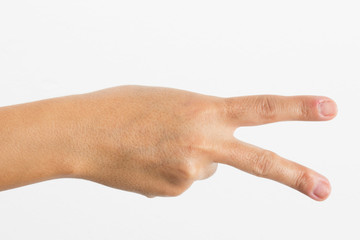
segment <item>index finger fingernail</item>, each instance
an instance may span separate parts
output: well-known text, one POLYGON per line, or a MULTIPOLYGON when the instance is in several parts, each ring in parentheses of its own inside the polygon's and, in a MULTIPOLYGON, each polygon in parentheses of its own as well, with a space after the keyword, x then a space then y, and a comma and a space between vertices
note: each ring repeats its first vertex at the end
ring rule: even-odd
POLYGON ((335 102, 330 100, 320 100, 318 106, 318 110, 321 116, 326 117, 330 117, 336 115, 337 111, 337 106, 335 102))

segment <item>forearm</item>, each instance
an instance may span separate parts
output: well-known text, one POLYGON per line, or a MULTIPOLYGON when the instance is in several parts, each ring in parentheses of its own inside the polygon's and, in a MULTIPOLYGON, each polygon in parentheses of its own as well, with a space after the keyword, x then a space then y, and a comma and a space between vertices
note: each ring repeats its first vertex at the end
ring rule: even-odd
POLYGON ((72 175, 72 168, 70 162, 69 151, 65 151, 67 144, 61 122, 61 115, 59 115, 61 108, 58 99, 48 100, 0 108, 0 190, 4 190, 29 184, 50 179, 72 175))

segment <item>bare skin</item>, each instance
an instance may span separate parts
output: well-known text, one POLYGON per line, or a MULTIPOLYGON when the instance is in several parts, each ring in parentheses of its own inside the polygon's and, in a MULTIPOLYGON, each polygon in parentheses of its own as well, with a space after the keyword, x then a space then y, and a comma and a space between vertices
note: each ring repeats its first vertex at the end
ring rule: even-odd
POLYGON ((284 96, 266 95, 222 98, 169 88, 130 85, 111 88, 95 92, 45 100, 0 108, 0 191, 51 179, 65 177, 82 178, 123 190, 136 192, 149 197, 160 196, 176 196, 184 192, 196 180, 208 178, 215 172, 218 163, 229 165, 257 176, 274 180, 291 187, 318 201, 326 199, 330 193, 330 184, 326 178, 313 170, 281 157, 274 153, 240 141, 233 136, 235 129, 242 126, 250 126, 282 121, 323 121, 332 119, 337 113, 336 104, 330 98, 318 96, 284 96))

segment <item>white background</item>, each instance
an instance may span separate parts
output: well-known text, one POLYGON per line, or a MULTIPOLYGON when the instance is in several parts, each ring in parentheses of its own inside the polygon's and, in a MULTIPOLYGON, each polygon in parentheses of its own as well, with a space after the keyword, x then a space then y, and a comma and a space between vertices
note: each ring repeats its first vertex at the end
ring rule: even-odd
POLYGON ((324 202, 316 202, 285 186, 272 181, 255 177, 227 166, 220 166, 213 178, 197 182, 180 197, 149 199, 140 195, 110 188, 84 180, 70 179, 53 180, 6 191, 0 193, 0 239, 188 239, 359 239, 360 197, 359 121, 360 61, 360 5, 358 0, 315 0, 293 1, 289 0, 213 1, 184 0, 180 1, 136 0, 126 1, 74 0, 54 1, 44 0, 22 1, 2 0, 0 4, 0 105, 3 106, 53 97, 87 92, 118 85, 131 84, 166 86, 219 96, 231 96, 257 94, 275 94, 292 95, 303 94, 326 95, 336 100, 339 108, 338 117, 331 122, 287 122, 238 129, 235 137, 276 152, 280 155, 315 169, 329 178, 333 189, 330 198, 324 202))

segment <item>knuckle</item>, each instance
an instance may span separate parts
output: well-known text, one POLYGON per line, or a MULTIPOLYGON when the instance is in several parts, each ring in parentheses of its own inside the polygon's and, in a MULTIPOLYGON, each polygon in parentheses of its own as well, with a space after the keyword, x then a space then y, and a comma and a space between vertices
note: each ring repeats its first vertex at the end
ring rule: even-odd
POLYGON ((205 98, 207 99, 191 99, 187 100, 184 104, 186 111, 185 116, 189 118, 196 119, 203 118, 217 113, 221 107, 219 107, 219 101, 215 98, 209 98, 211 99, 205 98))
POLYGON ((257 99, 256 106, 257 111, 260 116, 265 119, 271 119, 275 118, 277 110, 277 104, 275 98, 271 96, 265 96, 257 99))
POLYGON ((198 170, 196 166, 189 161, 182 162, 184 163, 179 164, 178 168, 178 172, 179 178, 183 181, 188 181, 196 179, 197 173, 198 175, 198 170))
POLYGON ((158 194, 156 195, 163 196, 179 196, 189 188, 196 178, 194 172, 196 172, 193 168, 185 167, 182 165, 176 167, 170 171, 166 171, 165 176, 165 181, 163 185, 157 187, 158 194))
POLYGON ((302 119, 310 119, 311 117, 311 111, 306 101, 305 100, 301 100, 301 102, 299 108, 299 114, 301 118, 302 119))
POLYGON ((266 150, 265 150, 256 156, 254 160, 254 165, 253 172, 254 170, 254 175, 263 177, 267 177, 269 174, 272 168, 276 154, 270 151, 266 150))
POLYGON ((238 118, 238 113, 239 111, 236 106, 235 108, 236 102, 235 104, 235 99, 231 97, 228 97, 223 99, 223 105, 224 105, 223 109, 225 113, 226 116, 230 119, 234 119, 238 118))
POLYGON ((183 193, 192 185, 193 181, 194 180, 190 180, 186 181, 182 180, 183 181, 179 181, 174 184, 174 182, 167 183, 166 185, 162 187, 161 192, 163 192, 159 195, 163 196, 166 196, 173 197, 181 195, 183 193))
POLYGON ((199 171, 195 165, 189 160, 182 160, 181 162, 174 164, 163 169, 162 168, 162 173, 167 183, 168 184, 174 187, 179 187, 187 185, 187 184, 192 182, 197 179, 198 179, 198 173, 199 171))
POLYGON ((311 187, 312 183, 312 178, 309 170, 304 169, 300 171, 300 172, 295 180, 294 187, 295 188, 302 192, 308 192, 311 187))

